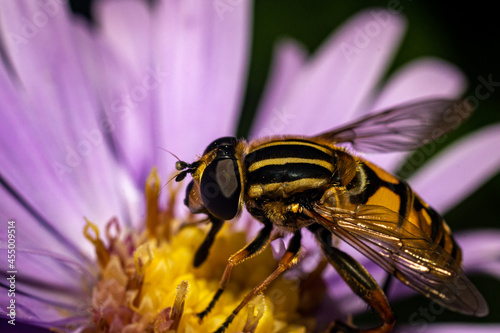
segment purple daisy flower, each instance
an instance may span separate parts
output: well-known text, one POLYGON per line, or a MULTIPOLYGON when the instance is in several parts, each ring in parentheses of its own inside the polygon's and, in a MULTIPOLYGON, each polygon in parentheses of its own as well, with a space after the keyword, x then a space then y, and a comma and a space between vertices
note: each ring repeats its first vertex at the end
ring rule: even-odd
MULTIPOLYGON (((205 307, 221 276, 206 267, 196 271, 191 267, 192 254, 203 238, 203 230, 183 227, 176 236, 169 233, 161 222, 177 227, 187 218, 186 209, 173 202, 177 188, 166 187, 158 197, 159 179, 165 182, 173 176, 175 160, 158 147, 166 147, 187 159, 196 157, 214 138, 235 133, 248 62, 251 7, 246 1, 220 7, 211 2, 196 3, 185 1, 159 2, 153 9, 139 1, 105 1, 95 4, 96 29, 72 16, 63 2, 55 0, 43 2, 1 2, 0 7, 0 103, 2 112, 0 170, 1 220, 6 222, 0 240, 3 259, 15 248, 15 260, 1 260, 2 283, 1 302, 2 327, 12 329, 24 323, 34 326, 79 331, 141 331, 153 329, 201 330, 189 316, 205 307)), ((251 137, 290 133, 310 135, 326 130, 370 112, 421 98, 458 98, 467 85, 461 71, 440 59, 419 59, 398 70, 381 87, 381 80, 400 41, 406 24, 401 17, 380 9, 359 13, 336 32, 312 58, 292 40, 280 43, 269 83, 252 128, 251 137), (328 119, 328 125, 315 119, 328 119)), ((495 146, 500 136, 500 125, 494 125, 469 135, 436 156, 408 180, 415 190, 441 213, 456 205, 496 172, 500 165, 500 154, 495 146)), ((311 326, 286 314, 298 314, 298 292, 283 279, 273 291, 287 290, 287 303, 259 295, 234 324, 235 330, 268 332, 281 327, 297 333, 311 326)), ((500 230, 479 230, 456 236, 464 252, 464 271, 487 273, 500 278, 500 230)), ((323 276, 336 309, 330 309, 331 319, 361 312, 365 307, 329 268, 323 276)), ((268 273, 251 271, 248 267, 232 277, 242 291, 227 291, 235 300, 225 300, 202 329, 210 331, 217 327, 246 291, 268 273)), ((228 256, 244 244, 244 237, 227 229, 209 259, 214 271, 223 268, 228 256)), ((405 153, 366 156, 392 172, 408 157, 405 153)), ((384 272, 354 250, 346 249, 380 281, 384 272)), ((405 286, 394 284, 389 295, 399 299, 411 293, 405 286)), ((274 267, 271 253, 264 253, 259 267, 274 267)), ((426 321, 426 328, 434 332, 457 331, 455 326, 432 327, 426 321)), ((467 330, 488 332, 500 328, 475 325, 467 330)), ((312 256, 317 255, 310 240, 304 245, 312 256)), ((421 331, 422 326, 401 329, 421 331)))

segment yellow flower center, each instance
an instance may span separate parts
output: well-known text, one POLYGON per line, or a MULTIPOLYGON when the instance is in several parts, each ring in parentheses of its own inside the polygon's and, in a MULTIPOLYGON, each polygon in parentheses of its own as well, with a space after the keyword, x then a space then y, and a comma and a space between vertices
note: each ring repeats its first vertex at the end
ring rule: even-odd
MULTIPOLYGON (((246 244, 246 234, 239 232, 234 232, 227 223, 219 233, 205 262, 198 269, 193 266, 194 254, 207 233, 195 223, 177 220, 173 211, 177 190, 170 188, 167 209, 161 210, 158 206, 160 183, 154 169, 146 184, 146 206, 145 229, 141 232, 134 230, 123 234, 117 220, 111 220, 106 229, 107 244, 101 239, 98 228, 88 220, 83 234, 94 244, 100 269, 98 281, 93 290, 91 308, 93 320, 87 331, 102 332, 214 332, 238 305, 248 292, 262 281, 275 269, 277 264, 273 257, 270 249, 235 268, 226 289, 210 313, 201 322, 196 314, 202 312, 211 301, 230 255, 236 252, 246 244)), ((301 299, 301 281, 281 277, 272 283, 263 294, 259 294, 238 314, 225 332, 305 332, 314 326, 314 320, 300 315, 299 310, 301 299)))

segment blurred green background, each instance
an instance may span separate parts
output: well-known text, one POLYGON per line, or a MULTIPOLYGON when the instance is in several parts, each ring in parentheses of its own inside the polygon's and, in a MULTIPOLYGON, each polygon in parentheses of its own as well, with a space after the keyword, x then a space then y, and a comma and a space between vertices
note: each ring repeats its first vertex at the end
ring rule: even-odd
MULTIPOLYGON (((250 69, 246 94, 238 135, 245 136, 265 85, 275 44, 280 38, 289 37, 300 41, 312 54, 332 32, 348 18, 360 10, 375 6, 383 8, 398 2, 402 9, 402 14, 408 19, 408 31, 390 70, 392 71, 413 59, 423 56, 436 56, 451 62, 463 70, 469 80, 469 90, 465 95, 474 95, 474 89, 479 83, 477 76, 487 77, 491 74, 494 82, 500 81, 499 61, 500 57, 499 43, 500 39, 499 14, 487 1, 465 2, 437 1, 416 1, 406 0, 398 1, 305 1, 281 0, 269 1, 257 0, 254 7, 254 27, 250 69)), ((500 228, 500 175, 496 175, 473 195, 444 216, 453 230, 465 230, 469 228, 487 227, 500 228)), ((480 319, 464 316, 447 311, 437 317, 437 321, 469 321, 496 322, 500 321, 500 285, 496 279, 480 276, 473 276, 472 280, 484 294, 490 306, 490 316, 480 319)), ((481 104, 473 117, 450 136, 440 148, 444 147, 460 137, 484 126, 494 123, 500 123, 500 88, 481 104)), ((407 301, 394 304, 400 323, 407 321, 410 315, 420 306, 428 307, 429 302, 422 297, 415 297, 407 301)), ((88 15, 89 1, 75 0, 71 2, 75 11, 88 15)), ((355 320, 373 320, 373 314, 369 314, 361 318, 355 320)))

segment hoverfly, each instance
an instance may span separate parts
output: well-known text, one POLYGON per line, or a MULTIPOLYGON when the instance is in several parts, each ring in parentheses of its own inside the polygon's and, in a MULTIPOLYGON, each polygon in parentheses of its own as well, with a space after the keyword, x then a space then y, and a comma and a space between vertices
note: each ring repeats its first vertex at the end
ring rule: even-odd
POLYGON ((223 332, 246 303, 265 288, 270 282, 296 262, 301 243, 301 229, 305 228, 314 234, 327 259, 353 291, 375 310, 384 323, 371 330, 358 330, 336 320, 330 331, 357 332, 391 332, 395 322, 395 316, 383 291, 371 275, 351 256, 332 245, 332 235, 350 244, 393 276, 420 293, 448 309, 468 315, 483 316, 489 312, 484 298, 461 270, 461 251, 443 218, 417 195, 405 181, 387 172, 368 161, 349 152, 339 145, 350 143, 355 150, 366 152, 389 152, 413 150, 443 135, 457 126, 473 112, 472 108, 465 101, 429 100, 404 105, 363 117, 350 124, 312 137, 294 136, 277 136, 248 142, 231 137, 222 137, 209 144, 200 158, 191 164, 179 160, 175 166, 180 172, 175 179, 180 182, 190 173, 193 178, 186 190, 185 204, 193 214, 206 214, 211 223, 211 229, 195 255, 194 266, 200 266, 207 256, 212 242, 224 222, 237 216, 244 204, 250 214, 264 225, 255 239, 230 257, 216 293, 207 308, 197 316, 201 319, 207 315, 222 294, 234 266, 259 253, 269 244, 273 230, 294 233, 275 271, 251 291, 216 332, 223 332))

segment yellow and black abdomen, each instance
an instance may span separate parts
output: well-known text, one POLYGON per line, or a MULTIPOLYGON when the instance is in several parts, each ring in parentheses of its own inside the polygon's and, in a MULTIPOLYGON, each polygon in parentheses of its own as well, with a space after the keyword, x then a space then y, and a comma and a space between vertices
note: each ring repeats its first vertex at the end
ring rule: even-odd
POLYGON ((450 229, 440 214, 439 214, 415 193, 412 189, 406 182, 363 159, 357 158, 363 174, 365 185, 361 192, 350 196, 351 203, 357 205, 366 205, 383 206, 393 211, 398 212, 400 218, 399 222, 404 229, 405 223, 411 223, 426 234, 432 241, 433 243, 438 244, 458 262, 461 263, 461 251, 451 233, 450 229))
POLYGON ((244 164, 246 175, 246 193, 248 199, 262 199, 277 200, 286 199, 302 193, 316 192, 320 197, 322 190, 332 183, 336 169, 335 164, 335 154, 331 148, 311 141, 295 138, 289 138, 259 143, 250 146, 244 160, 244 164))

